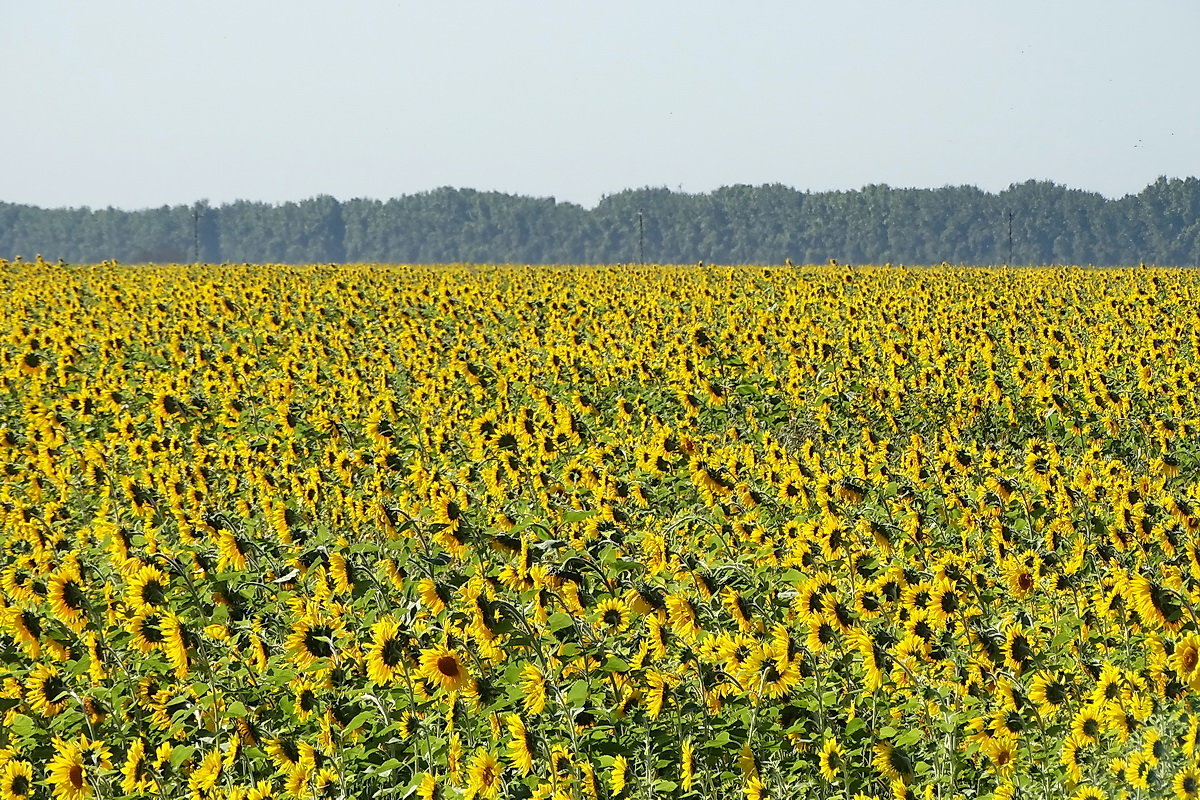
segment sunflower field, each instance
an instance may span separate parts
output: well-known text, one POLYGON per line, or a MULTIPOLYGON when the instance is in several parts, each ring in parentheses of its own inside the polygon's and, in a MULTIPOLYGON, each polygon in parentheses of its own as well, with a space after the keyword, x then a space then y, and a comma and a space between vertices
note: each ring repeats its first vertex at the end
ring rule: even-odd
POLYGON ((53 265, 40 261, 0 265, 0 800, 140 797, 203 800, 354 798, 613 800, 649 798, 1200 798, 1200 276, 1172 269, 612 266, 53 265))

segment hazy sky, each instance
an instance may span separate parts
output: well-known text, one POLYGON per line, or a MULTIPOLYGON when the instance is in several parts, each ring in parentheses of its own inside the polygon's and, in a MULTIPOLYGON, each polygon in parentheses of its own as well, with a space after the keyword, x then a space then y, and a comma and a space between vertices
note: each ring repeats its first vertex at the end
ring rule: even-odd
POLYGON ((992 191, 1035 177, 1116 196, 1138 191, 1158 176, 1200 176, 1200 2, 1073 0, 817 2, 590 1, 344 0, 0 0, 0 200, 49 206, 144 207, 208 200, 298 200, 317 195, 387 198, 448 185, 545 196, 592 205, 603 195, 631 187, 662 186, 695 192, 735 183, 781 183, 806 190, 853 189, 872 183, 927 187, 970 183, 992 191))

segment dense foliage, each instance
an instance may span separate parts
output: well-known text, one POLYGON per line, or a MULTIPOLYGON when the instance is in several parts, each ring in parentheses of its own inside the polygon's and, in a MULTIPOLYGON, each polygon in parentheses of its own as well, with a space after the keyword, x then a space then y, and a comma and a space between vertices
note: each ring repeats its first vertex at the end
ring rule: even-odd
POLYGON ((507 798, 1146 798, 1199 796, 1200 532, 1200 279, 1187 270, 726 268, 271 266, 0 265, 0 799, 146 796, 208 800, 332 797, 507 798))
POLYGON ((653 188, 608 195, 592 210, 556 201, 466 190, 443 189, 383 202, 363 199, 340 202, 329 196, 276 206, 246 201, 213 208, 204 204, 137 211, 38 208, 0 203, 0 257, 41 255, 72 262, 109 258, 130 262, 202 261, 304 263, 357 261, 417 263, 466 262, 558 263, 617 263, 621 262, 757 264, 846 262, 857 263, 1079 264, 1126 265, 1139 263, 1200 265, 1200 180, 1159 180, 1138 194, 1114 200, 1044 182, 1027 182, 993 195, 968 186, 926 190, 869 186, 859 191, 810 193, 779 186, 733 186, 698 196, 653 188))

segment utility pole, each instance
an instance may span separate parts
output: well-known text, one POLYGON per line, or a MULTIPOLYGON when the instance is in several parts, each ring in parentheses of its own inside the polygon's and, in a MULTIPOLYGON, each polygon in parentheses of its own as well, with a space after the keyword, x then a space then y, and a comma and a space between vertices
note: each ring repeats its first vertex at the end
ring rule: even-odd
POLYGON ((644 223, 643 212, 639 211, 637 215, 639 235, 638 243, 639 255, 639 264, 644 266, 645 262, 644 255, 644 223))

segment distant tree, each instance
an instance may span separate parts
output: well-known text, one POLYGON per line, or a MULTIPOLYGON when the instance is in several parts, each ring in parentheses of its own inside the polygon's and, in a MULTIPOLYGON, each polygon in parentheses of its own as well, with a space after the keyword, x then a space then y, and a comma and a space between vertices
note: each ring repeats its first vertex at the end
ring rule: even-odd
POLYGON ((1014 263, 1200 264, 1200 179, 1159 179, 1139 193, 1114 200, 1043 181, 1026 181, 994 195, 969 186, 901 190, 880 183, 856 191, 802 192, 780 185, 734 185, 703 194, 676 193, 662 186, 632 189, 606 196, 592 209, 548 199, 446 187, 385 201, 359 199, 342 202, 328 195, 280 205, 239 201, 215 207, 206 202, 132 212, 113 209, 46 209, 0 202, 0 257, 40 254, 70 261, 181 261, 199 259, 281 263, 359 261, 430 262, 470 261, 551 263, 630 262, 639 259, 639 213, 646 261, 686 263, 823 263, 832 258, 851 263, 1002 263, 1008 260, 1008 221, 1011 213, 1014 263))

